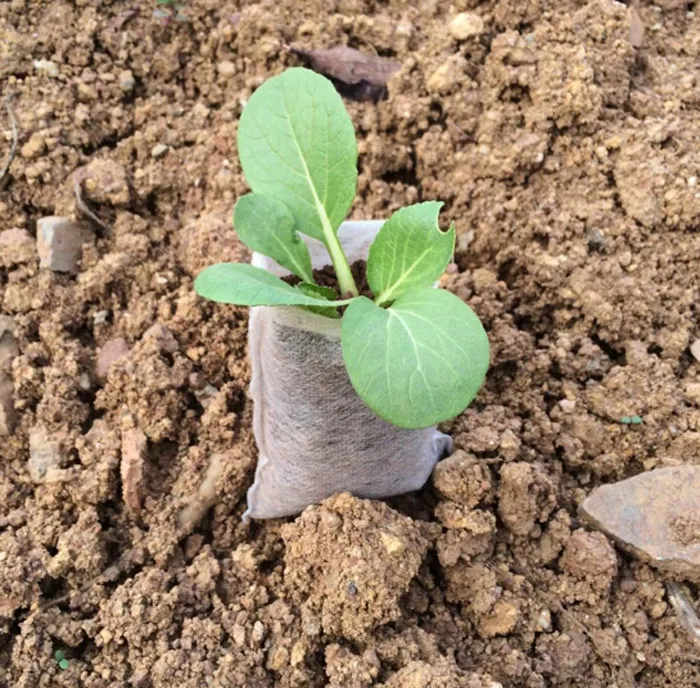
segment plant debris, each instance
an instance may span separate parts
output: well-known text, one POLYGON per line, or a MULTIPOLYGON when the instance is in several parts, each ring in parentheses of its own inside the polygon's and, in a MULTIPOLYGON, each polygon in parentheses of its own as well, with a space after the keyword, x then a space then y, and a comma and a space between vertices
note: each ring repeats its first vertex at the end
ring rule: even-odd
POLYGON ((307 50, 284 46, 292 53, 302 58, 311 69, 330 78, 341 95, 356 100, 377 102, 387 97, 387 81, 402 67, 398 61, 377 55, 369 55, 350 47, 340 46, 331 49, 307 50))
POLYGON ((683 589, 678 583, 671 581, 666 583, 668 598, 673 608, 682 627, 688 631, 696 642, 700 642, 700 619, 692 604, 683 589))

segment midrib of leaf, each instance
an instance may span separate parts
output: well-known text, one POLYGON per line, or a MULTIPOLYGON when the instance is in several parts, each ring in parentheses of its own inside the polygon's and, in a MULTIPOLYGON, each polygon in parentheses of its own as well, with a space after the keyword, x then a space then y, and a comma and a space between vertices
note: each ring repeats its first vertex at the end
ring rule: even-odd
MULTIPOLYGON (((324 206, 319 197, 312 177, 310 174, 306 160, 300 145, 297 133, 287 103, 287 96, 286 91, 283 91, 283 100, 286 114, 293 141, 302 164, 305 178, 312 194, 316 211, 321 221, 323 231, 327 244, 330 245, 335 237, 334 232, 324 206)), ((326 166, 326 175, 328 175, 327 164, 326 166)), ((316 111, 312 105, 312 112, 316 111)))
MULTIPOLYGON (((418 351, 418 344, 412 334, 410 329, 400 314, 391 311, 391 309, 387 309, 390 318, 396 318, 401 326, 405 331, 412 345, 416 362, 416 369, 413 374, 419 373, 422 378, 432 406, 435 407, 435 402, 431 387, 426 377, 421 364, 421 360, 418 351)), ((389 370, 389 357, 390 347, 387 346, 386 368, 387 372, 387 379, 390 379, 389 370)), ((388 327, 387 332, 392 328, 388 327)), ((388 334, 387 335, 387 343, 388 341, 388 334)))
MULTIPOLYGON (((427 248, 421 255, 417 257, 413 263, 391 287, 380 295, 377 301, 376 300, 377 305, 381 305, 391 300, 392 297, 398 287, 408 278, 425 256, 431 252, 431 248, 427 248)), ((392 274, 394 270, 394 266, 392 266, 392 274)))

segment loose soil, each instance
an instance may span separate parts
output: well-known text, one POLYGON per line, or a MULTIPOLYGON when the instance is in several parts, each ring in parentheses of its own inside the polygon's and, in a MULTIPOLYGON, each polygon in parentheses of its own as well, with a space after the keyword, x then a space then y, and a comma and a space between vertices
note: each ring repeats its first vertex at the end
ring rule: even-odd
MULTIPOLYGON (((698 270, 700 262, 700 17, 691 1, 638 2, 644 37, 626 5, 608 0, 469 0, 380 3, 366 0, 191 1, 184 21, 165 25, 151 15, 156 3, 128 1, 11 0, 0 3, 0 80, 3 98, 11 94, 19 131, 18 153, 0 187, 0 227, 36 233, 37 219, 54 213, 90 221, 97 234, 75 276, 39 269, 35 252, 19 244, 0 261, 0 304, 14 321, 20 350, 11 367, 18 424, 0 448, 0 687, 305 687, 310 686, 410 688, 587 686, 688 687, 700 685, 700 651, 667 602, 663 576, 577 523, 577 506, 595 486, 664 465, 698 462, 700 454, 700 368, 688 348, 700 336, 698 270), (339 496, 286 522, 240 523, 257 456, 251 432, 245 310, 208 304, 192 293, 192 277, 208 263, 247 258, 229 223, 235 199, 247 190, 236 156, 235 134, 242 106, 259 83, 297 61, 282 45, 308 49, 346 44, 402 63, 383 102, 347 103, 359 137, 360 177, 352 218, 379 218, 417 200, 440 199, 459 230, 457 268, 442 285, 467 300, 483 319, 492 342, 493 366, 476 403, 446 428, 457 449, 422 492, 384 503, 339 496), (484 24, 477 34, 457 41, 447 29, 457 11, 477 12, 484 24), (54 464, 29 466, 30 433, 54 464), (105 348, 123 355, 98 377, 96 359, 105 348), (638 414, 641 424, 619 422, 638 414)), ((0 158, 9 155, 13 133, 3 108, 0 158)))

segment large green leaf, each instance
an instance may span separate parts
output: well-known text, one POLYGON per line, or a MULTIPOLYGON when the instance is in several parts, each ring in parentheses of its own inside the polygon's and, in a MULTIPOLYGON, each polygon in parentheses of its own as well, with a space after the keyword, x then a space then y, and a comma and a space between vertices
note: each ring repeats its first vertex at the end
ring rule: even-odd
POLYGON ((294 217, 284 203, 272 197, 256 193, 243 195, 237 202, 234 211, 234 224, 238 237, 250 248, 271 258, 304 281, 313 283, 313 271, 308 248, 295 230, 294 217))
POLYGON ((321 240, 327 245, 332 244, 338 227, 345 217, 355 195, 357 174, 357 148, 352 123, 338 94, 329 80, 309 70, 301 68, 292 68, 267 81, 256 90, 242 112, 238 133, 238 152, 246 179, 254 192, 269 195, 283 202, 291 210, 298 231, 321 240))
MULTIPOLYGON (((263 269, 248 264, 222 263, 207 267, 196 278, 194 286, 199 295, 216 302, 248 306, 273 306, 288 305, 329 307, 329 300, 307 295, 263 269)), ((335 306, 346 305, 350 300, 333 302, 335 306)))
POLYGON ((389 303, 412 288, 431 286, 442 274, 449 262, 454 251, 455 237, 454 225, 444 232, 440 230, 437 221, 442 202, 426 202, 397 210, 382 226, 369 251, 367 265, 368 282, 376 298, 377 304, 389 303))
POLYGON ((390 308, 384 310, 365 297, 354 299, 345 312, 342 322, 342 351, 351 382, 359 395, 376 414, 395 425, 406 428, 426 427, 456 416, 471 402, 483 382, 489 363, 489 345, 487 336, 476 314, 458 297, 443 290, 428 288, 415 288, 399 296, 390 308))

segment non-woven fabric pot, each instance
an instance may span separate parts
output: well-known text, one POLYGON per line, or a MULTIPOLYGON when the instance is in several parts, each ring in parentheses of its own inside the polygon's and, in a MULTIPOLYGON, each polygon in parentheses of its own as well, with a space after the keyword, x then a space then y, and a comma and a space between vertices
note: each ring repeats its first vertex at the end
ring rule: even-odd
MULTIPOLYGON (((341 350, 341 320, 328 318, 296 307, 256 307, 251 309, 249 329, 249 353, 252 363, 251 393, 254 405, 253 426, 259 454, 254 483, 248 492, 248 507, 243 519, 264 519, 298 514, 306 507, 339 492, 348 492, 363 498, 381 498, 417 490, 425 484, 436 462, 452 449, 452 440, 434 427, 415 430, 401 429, 379 418, 355 392, 346 371, 341 350)), ((347 221, 340 226, 338 236, 350 263, 366 259, 369 248, 383 221, 347 221)), ((310 250, 313 267, 317 270, 332 263, 322 242, 303 236, 310 250)), ((281 277, 290 275, 269 257, 254 253, 251 263, 281 277)))

